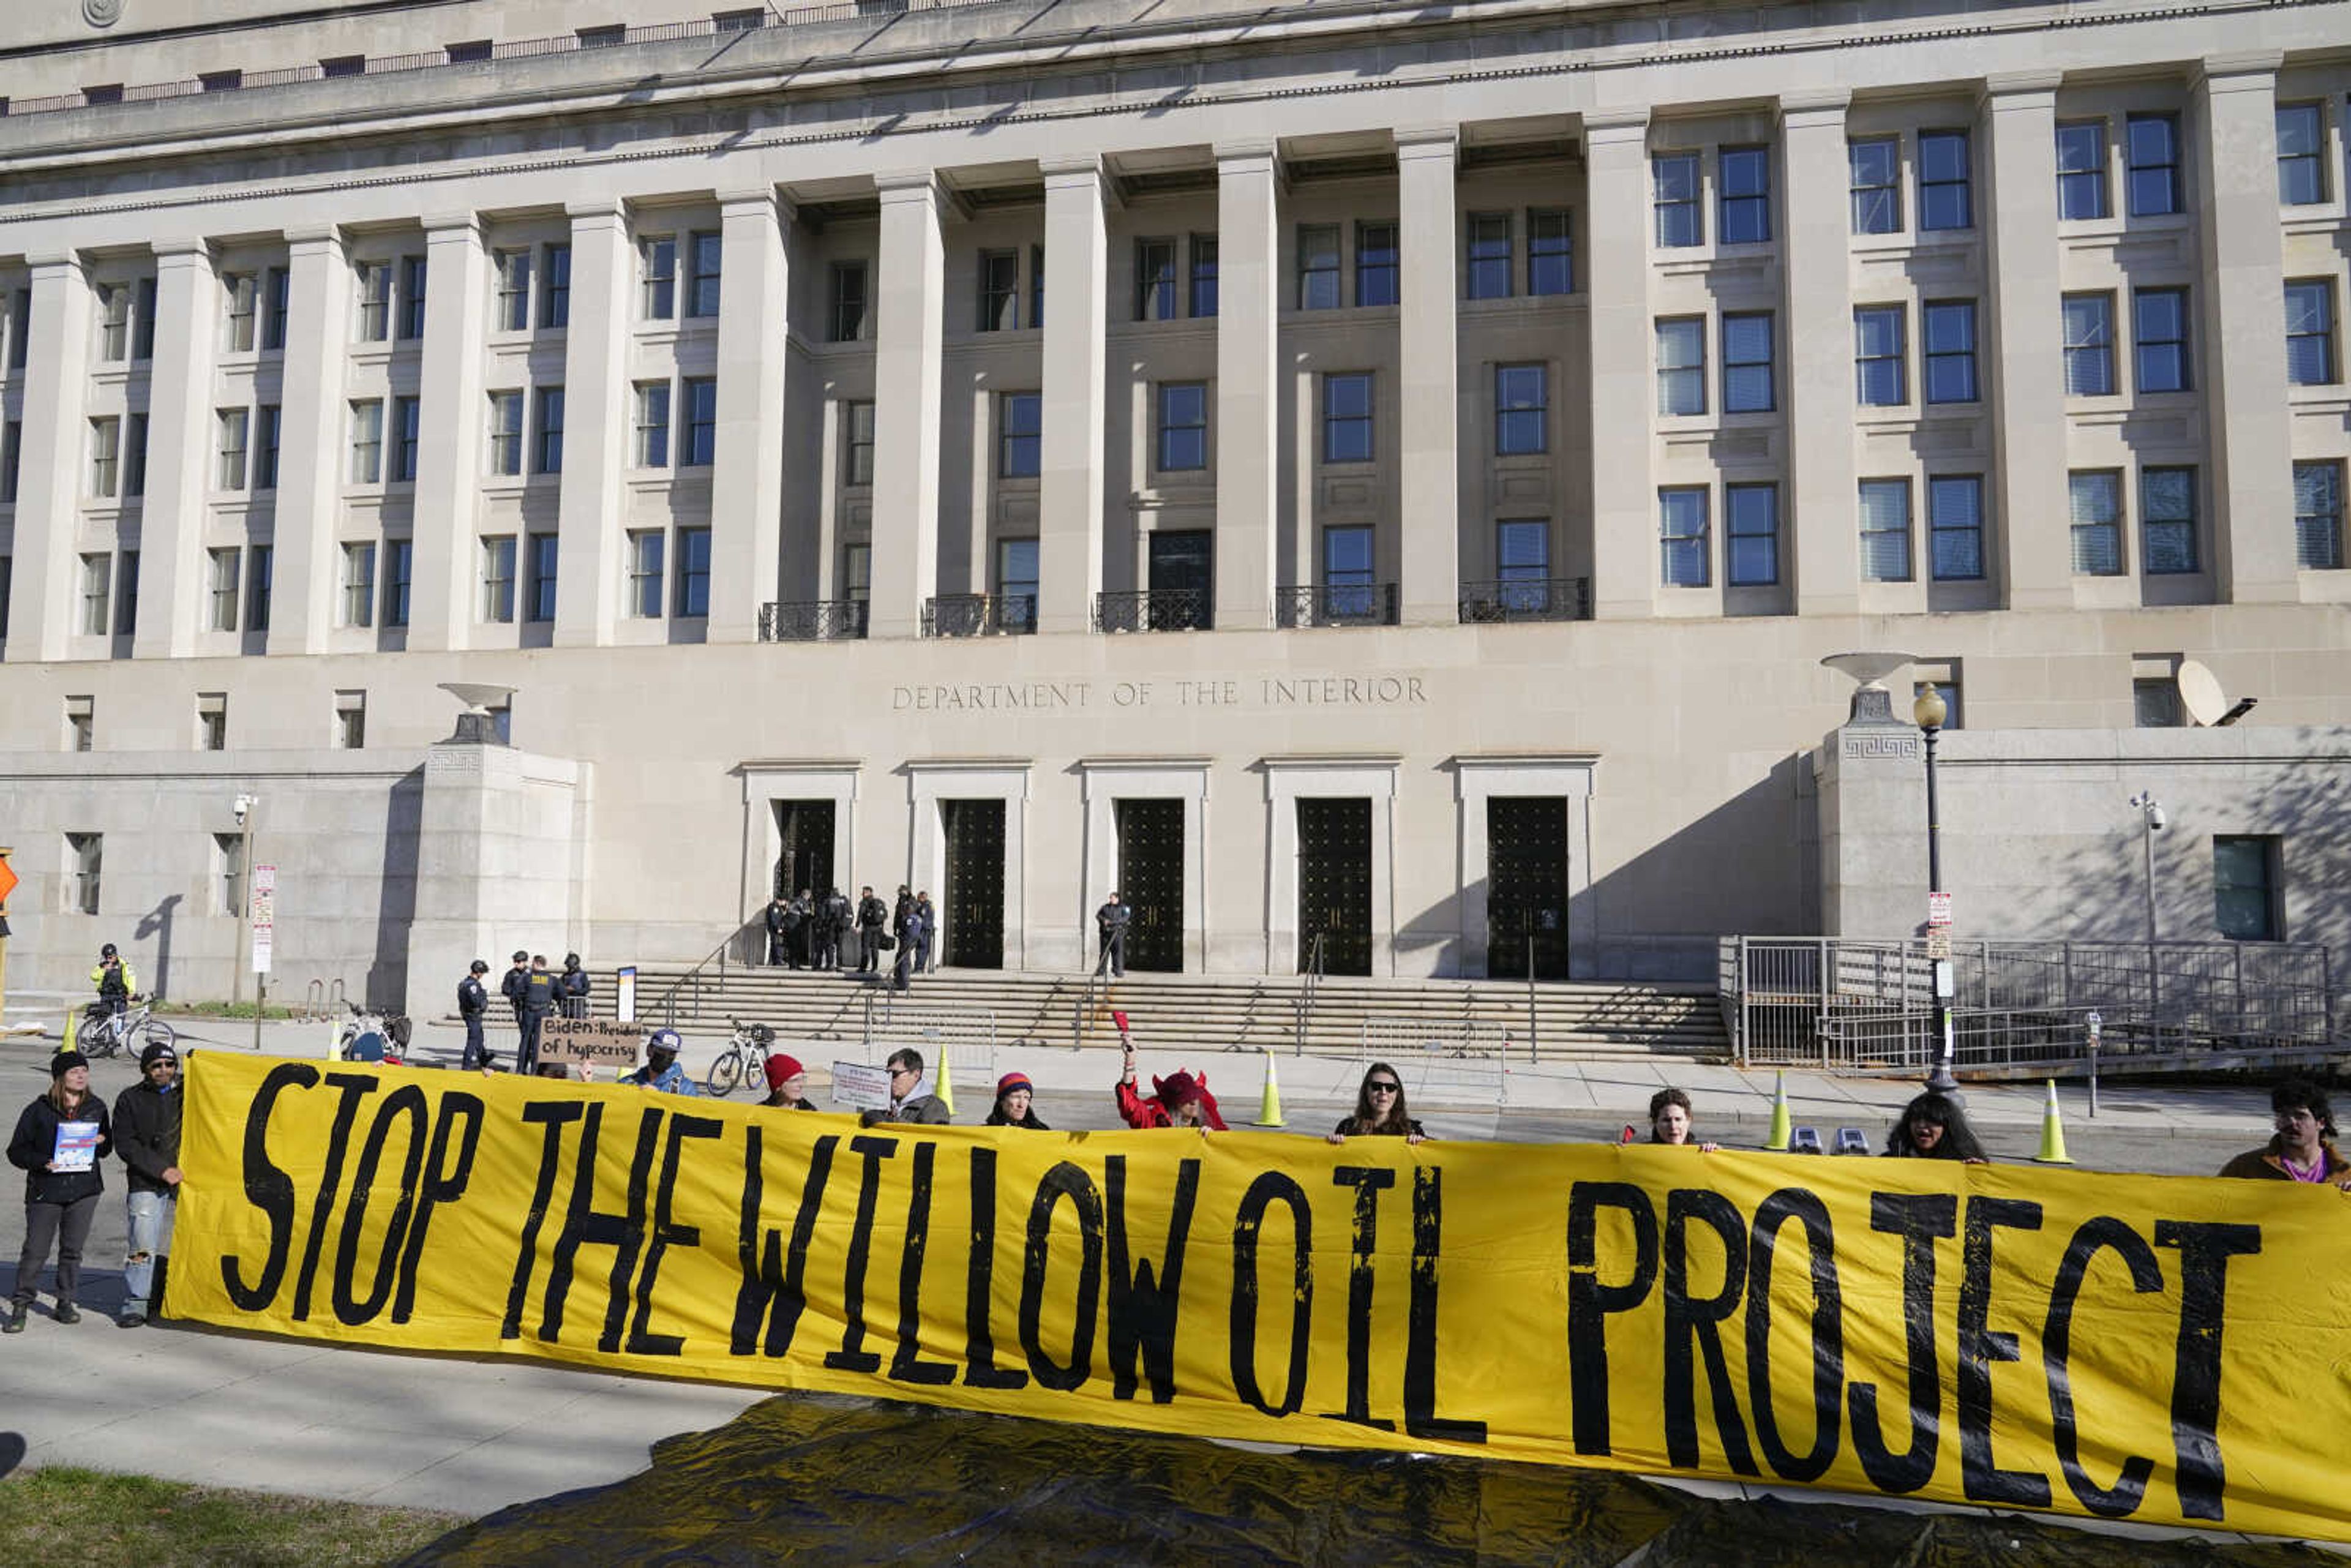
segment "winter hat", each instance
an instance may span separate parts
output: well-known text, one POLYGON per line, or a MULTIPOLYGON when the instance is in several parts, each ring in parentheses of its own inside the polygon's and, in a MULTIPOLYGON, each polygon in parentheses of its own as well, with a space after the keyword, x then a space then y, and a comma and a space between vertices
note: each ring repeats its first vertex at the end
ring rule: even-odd
POLYGON ((766 1079, 770 1092, 779 1091, 787 1081, 804 1072, 803 1065, 795 1058, 786 1053, 778 1053, 768 1057, 765 1063, 766 1079))
POLYGON ((142 1051, 139 1061, 142 1072, 151 1068, 159 1061, 168 1061, 176 1065, 178 1060, 176 1052, 172 1044, 159 1040, 148 1044, 142 1051))
POLYGON ((995 1098, 1000 1103, 1008 1094, 1016 1090, 1026 1090, 1034 1094, 1034 1082, 1025 1074, 1015 1071, 1003 1075, 997 1085, 995 1098))
POLYGON ((1155 1077, 1153 1081, 1159 1098, 1168 1109, 1178 1108, 1197 1097, 1200 1092, 1200 1084, 1186 1071, 1180 1071, 1164 1080, 1155 1077))
POLYGON ((68 1050, 55 1052, 50 1060, 49 1068, 53 1080, 60 1079, 68 1072, 76 1068, 88 1068, 89 1064, 87 1057, 78 1050, 68 1050))

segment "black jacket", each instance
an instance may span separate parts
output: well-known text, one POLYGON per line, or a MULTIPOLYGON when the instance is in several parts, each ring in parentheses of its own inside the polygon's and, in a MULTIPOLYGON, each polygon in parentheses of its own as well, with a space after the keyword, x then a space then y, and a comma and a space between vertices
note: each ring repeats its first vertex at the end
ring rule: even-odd
POLYGON ((142 1080, 121 1092, 114 1104, 112 1124, 118 1152, 125 1165, 130 1191, 171 1193, 176 1189, 163 1179, 164 1169, 178 1166, 184 1092, 178 1085, 166 1092, 142 1080))
POLYGON ((524 993, 531 972, 527 968, 510 968, 502 978, 500 988, 501 995, 510 1001, 519 1013, 524 1004, 524 993))
POLYGON ((555 1011, 558 993, 557 975, 543 969, 533 969, 527 974, 517 999, 517 1006, 524 1015, 547 1015, 555 1011))
POLYGON ((889 909, 878 896, 869 896, 861 900, 857 909, 856 919, 859 926, 879 928, 885 925, 889 918, 889 909))
POLYGON ((566 970, 556 977, 556 990, 559 996, 567 999, 587 998, 590 993, 591 984, 590 975, 582 968, 566 970))
POLYGON ((457 987, 457 1004, 461 1018, 475 1019, 486 1014, 488 1005, 488 992, 475 977, 469 975, 457 987))
POLYGON ((765 929, 772 937, 783 935, 790 924, 788 904, 772 902, 767 907, 764 915, 765 929))
POLYGON ((10 1163, 26 1171, 26 1202, 31 1203, 70 1204, 103 1192, 102 1163, 113 1152, 111 1121, 103 1100, 93 1094, 86 1097, 75 1119, 97 1121, 100 1129, 94 1165, 89 1171, 57 1173, 45 1169, 54 1156, 57 1130, 62 1119, 47 1095, 35 1098, 22 1113, 7 1149, 10 1163))

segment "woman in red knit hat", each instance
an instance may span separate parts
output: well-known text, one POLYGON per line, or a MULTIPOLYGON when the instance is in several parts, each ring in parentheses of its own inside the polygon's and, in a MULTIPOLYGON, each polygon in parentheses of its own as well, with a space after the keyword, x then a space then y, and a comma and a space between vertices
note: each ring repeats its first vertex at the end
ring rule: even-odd
POLYGON ((770 1092, 760 1103, 763 1107, 811 1111, 818 1108, 805 1097, 805 1069, 795 1057, 779 1052, 768 1057, 765 1063, 765 1073, 770 1092))
POLYGON ((986 1124, 993 1126, 1009 1126, 1039 1131, 1051 1130, 1035 1113, 1033 1107, 1034 1085, 1027 1075, 1014 1071, 1004 1075, 997 1086, 994 1108, 986 1119, 986 1124))

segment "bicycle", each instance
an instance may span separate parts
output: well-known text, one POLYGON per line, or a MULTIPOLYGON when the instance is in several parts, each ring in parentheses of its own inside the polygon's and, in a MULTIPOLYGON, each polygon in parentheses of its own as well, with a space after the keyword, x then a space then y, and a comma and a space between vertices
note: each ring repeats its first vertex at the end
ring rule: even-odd
POLYGON ((87 1056, 110 1059, 136 1041, 142 1052, 146 1046, 159 1044, 176 1050, 176 1031, 169 1025, 152 1018, 152 998, 134 996, 122 1011, 89 1019, 78 1033, 77 1047, 87 1056))
POLYGON ((733 1032, 728 1046, 716 1057, 705 1083, 710 1097, 726 1099, 739 1086, 765 1087, 765 1061, 775 1038, 772 1030, 764 1025, 729 1019, 733 1032))

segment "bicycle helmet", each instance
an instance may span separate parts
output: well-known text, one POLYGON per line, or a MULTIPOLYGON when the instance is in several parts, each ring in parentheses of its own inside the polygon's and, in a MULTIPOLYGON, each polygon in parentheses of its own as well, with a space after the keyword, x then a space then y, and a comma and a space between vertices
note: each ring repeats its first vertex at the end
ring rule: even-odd
POLYGON ((101 958, 111 958, 119 956, 117 946, 110 941, 101 946, 101 958))

